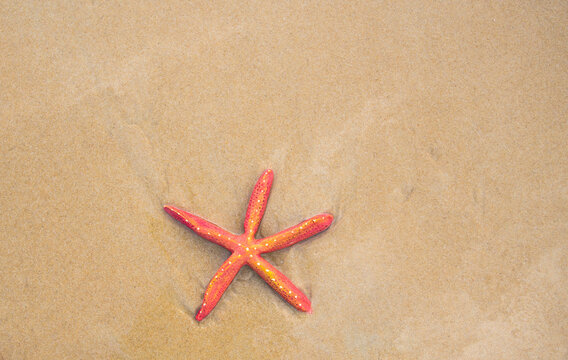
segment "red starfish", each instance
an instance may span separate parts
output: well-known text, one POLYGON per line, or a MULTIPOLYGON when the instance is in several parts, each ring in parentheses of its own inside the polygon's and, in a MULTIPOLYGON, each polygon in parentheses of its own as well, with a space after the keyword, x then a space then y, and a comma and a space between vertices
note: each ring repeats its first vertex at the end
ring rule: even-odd
POLYGON ((244 233, 240 235, 233 234, 197 216, 168 205, 164 206, 165 211, 173 217, 188 227, 201 237, 226 248, 232 253, 229 257, 221 266, 211 280, 206 290, 201 308, 196 315, 196 319, 201 322, 214 308, 243 265, 248 265, 277 292, 296 309, 307 312, 311 312, 311 304, 309 300, 289 279, 259 255, 285 248, 310 237, 326 229, 331 225, 333 218, 332 214, 323 213, 306 220, 295 226, 263 239, 254 239, 265 210, 274 176, 272 170, 268 169, 259 178, 252 193, 248 206, 244 224, 244 233))

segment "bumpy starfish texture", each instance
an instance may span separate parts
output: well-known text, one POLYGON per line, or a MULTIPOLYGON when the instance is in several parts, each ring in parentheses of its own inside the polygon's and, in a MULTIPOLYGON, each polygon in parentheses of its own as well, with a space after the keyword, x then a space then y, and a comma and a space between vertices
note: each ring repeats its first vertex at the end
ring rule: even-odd
POLYGON ((163 206, 166 212, 192 230, 198 235, 231 251, 231 255, 221 266, 211 280, 206 290, 201 308, 196 315, 196 320, 201 321, 211 312, 239 271, 242 266, 247 265, 251 268, 279 294, 296 309, 306 312, 311 312, 311 304, 308 298, 284 275, 259 255, 288 247, 327 229, 333 221, 333 215, 326 213, 317 215, 281 232, 262 239, 256 239, 255 236, 265 211, 274 175, 272 170, 268 169, 260 177, 255 186, 248 204, 244 225, 244 233, 240 235, 233 234, 197 216, 169 205, 163 206))

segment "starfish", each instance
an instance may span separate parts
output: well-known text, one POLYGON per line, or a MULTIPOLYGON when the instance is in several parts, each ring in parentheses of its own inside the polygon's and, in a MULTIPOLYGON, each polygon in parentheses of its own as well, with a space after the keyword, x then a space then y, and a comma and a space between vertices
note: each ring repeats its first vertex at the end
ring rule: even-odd
POLYGON ((266 238, 256 239, 255 236, 265 211, 274 176, 273 171, 268 168, 259 178, 254 188, 248 204, 244 225, 244 233, 240 235, 233 234, 204 219, 170 205, 164 206, 164 210, 173 217, 188 227, 201 237, 229 250, 231 254, 214 275, 206 289, 201 307, 195 317, 197 321, 203 320, 214 308, 243 265, 250 267, 270 286, 289 303, 297 309, 306 312, 311 312, 311 304, 309 300, 290 280, 267 261, 261 257, 261 254, 283 249, 325 230, 331 225, 333 218, 332 214, 324 213, 312 217, 294 226, 266 238))

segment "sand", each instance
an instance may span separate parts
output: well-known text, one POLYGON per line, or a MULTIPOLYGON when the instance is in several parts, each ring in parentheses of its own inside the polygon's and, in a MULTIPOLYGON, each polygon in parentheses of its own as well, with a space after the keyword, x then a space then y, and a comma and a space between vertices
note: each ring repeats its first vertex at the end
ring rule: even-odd
POLYGON ((568 5, 562 1, 444 2, 228 2, 52 2, 3 1, 0 7, 0 359, 566 359, 568 355, 568 5), (330 229, 314 238, 265 256, 310 297, 314 313, 298 313, 248 268, 242 270, 212 313, 199 324, 194 318, 207 283, 229 252, 202 239, 169 217, 161 208, 166 202, 200 215, 233 232, 241 232, 248 198, 256 179, 266 167, 275 171, 275 182, 259 235, 268 236, 322 211, 337 217, 330 229))

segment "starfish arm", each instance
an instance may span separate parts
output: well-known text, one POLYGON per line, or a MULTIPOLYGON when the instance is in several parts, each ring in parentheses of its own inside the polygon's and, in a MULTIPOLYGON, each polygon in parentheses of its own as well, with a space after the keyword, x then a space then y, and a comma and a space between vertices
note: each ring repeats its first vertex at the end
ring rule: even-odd
POLYGON ((333 220, 333 216, 331 214, 323 213, 306 220, 292 227, 266 238, 260 240, 257 245, 261 253, 272 252, 292 245, 327 229, 331 224, 333 220))
POLYGON ((261 220, 265 211, 273 180, 273 170, 267 169, 259 178, 255 185, 249 201, 244 224, 245 234, 250 237, 254 237, 258 229, 261 220))
POLYGON ((306 312, 311 312, 311 304, 309 300, 288 278, 260 256, 255 256, 254 258, 248 260, 248 265, 269 285, 281 296, 296 309, 306 312))
POLYGON ((167 213, 188 227, 201 237, 219 245, 231 251, 235 250, 237 246, 237 242, 234 240, 235 236, 227 231, 197 216, 172 206, 167 205, 163 207, 167 213))
POLYGON ((245 262, 245 259, 239 254, 233 253, 221 266, 211 280, 205 292, 203 301, 200 309, 197 313, 195 317, 197 321, 201 321, 211 312, 218 302, 227 288, 231 283, 245 262))

